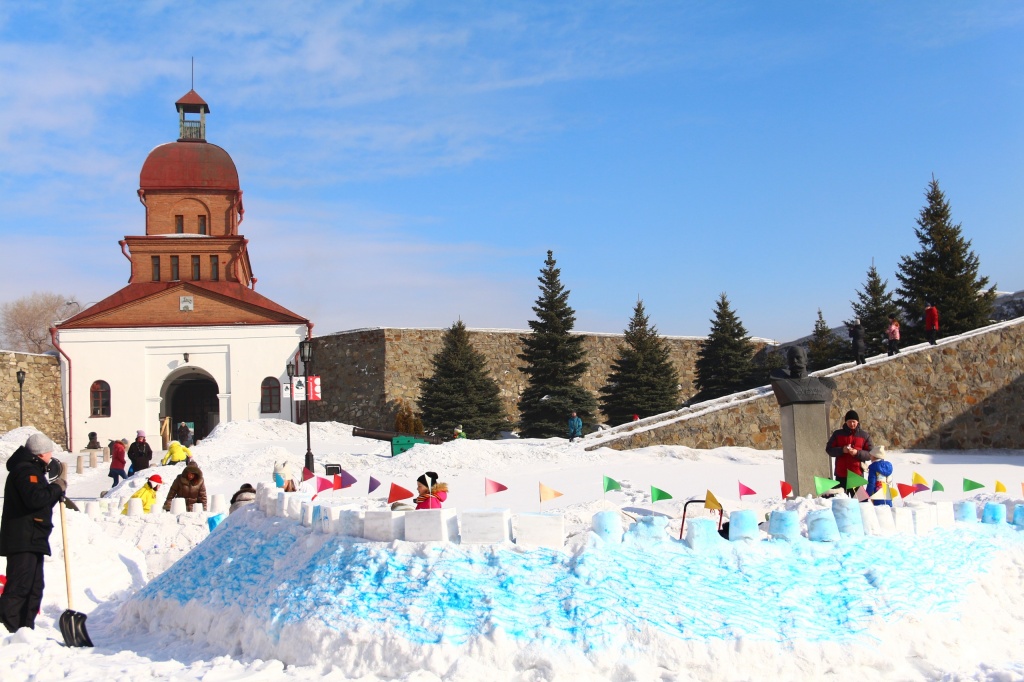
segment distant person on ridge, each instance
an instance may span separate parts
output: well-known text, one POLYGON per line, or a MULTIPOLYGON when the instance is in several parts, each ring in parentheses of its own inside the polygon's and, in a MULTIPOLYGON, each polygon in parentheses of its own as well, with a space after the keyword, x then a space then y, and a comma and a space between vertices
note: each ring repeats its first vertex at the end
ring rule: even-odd
POLYGON ((151 447, 146 441, 146 433, 142 430, 138 430, 136 440, 129 447, 127 454, 128 459, 131 461, 131 473, 133 473, 149 468, 153 453, 151 447))
POLYGON ((573 411, 568 421, 568 432, 569 442, 572 443, 576 439, 582 437, 582 433, 583 423, 580 417, 578 417, 576 411, 573 411))
POLYGON ((925 310, 924 320, 925 324, 925 336, 930 345, 937 345, 937 336, 939 329, 939 312, 933 303, 929 301, 925 310))
POLYGON ((889 324, 885 331, 888 345, 888 356, 892 356, 899 353, 900 329, 900 324, 894 314, 889 314, 889 324))
POLYGON ((835 459, 835 478, 840 482, 839 489, 844 490, 851 497, 855 497, 855 490, 846 489, 848 474, 852 472, 860 476, 864 474, 863 462, 869 461, 871 457, 872 444, 869 434, 859 428, 859 416, 857 412, 849 409, 844 418, 844 426, 840 429, 833 432, 826 446, 828 456, 835 459))
POLYGON ((466 439, 467 437, 465 433, 461 424, 454 429, 453 435, 453 439, 466 439))
POLYGON ((865 364, 866 343, 864 336, 864 328, 859 318, 855 318, 852 322, 848 329, 851 340, 852 348, 855 359, 857 365, 865 364))
POLYGON ((440 509, 447 498, 448 487, 446 483, 436 481, 439 475, 435 472, 429 471, 417 478, 417 489, 418 495, 414 500, 417 510, 428 509, 440 509))

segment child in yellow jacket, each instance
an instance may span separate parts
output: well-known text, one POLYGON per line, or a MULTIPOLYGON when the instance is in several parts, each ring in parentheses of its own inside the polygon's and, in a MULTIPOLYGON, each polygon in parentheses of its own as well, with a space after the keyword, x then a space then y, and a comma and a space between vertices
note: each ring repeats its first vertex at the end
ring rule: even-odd
MULTIPOLYGON (((158 488, 162 483, 162 478, 156 474, 150 477, 145 484, 135 493, 128 499, 141 499, 144 513, 150 513, 153 505, 156 501, 158 488)), ((121 515, 127 515, 128 503, 125 503, 121 515)))

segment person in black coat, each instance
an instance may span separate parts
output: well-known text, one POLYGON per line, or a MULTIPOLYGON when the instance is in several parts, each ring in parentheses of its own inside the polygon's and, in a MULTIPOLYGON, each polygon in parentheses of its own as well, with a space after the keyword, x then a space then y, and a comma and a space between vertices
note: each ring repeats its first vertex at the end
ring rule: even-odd
POLYGON ((853 353, 857 364, 865 364, 866 342, 865 342, 863 325, 859 319, 854 319, 848 328, 851 339, 853 353))
POLYGON ((128 450, 127 455, 131 463, 132 473, 137 472, 149 468, 153 453, 151 446, 146 441, 146 436, 144 430, 138 430, 136 439, 130 446, 128 450))
POLYGON ((52 509, 63 497, 67 486, 66 469, 61 462, 59 476, 51 484, 47 477, 47 468, 52 459, 53 443, 44 434, 36 433, 29 437, 25 445, 16 450, 7 461, 8 476, 5 484, 3 510, 0 516, 0 555, 7 557, 7 583, 0 597, 0 621, 12 633, 23 627, 33 628, 42 600, 44 585, 43 556, 51 554, 49 537, 53 528, 52 509))

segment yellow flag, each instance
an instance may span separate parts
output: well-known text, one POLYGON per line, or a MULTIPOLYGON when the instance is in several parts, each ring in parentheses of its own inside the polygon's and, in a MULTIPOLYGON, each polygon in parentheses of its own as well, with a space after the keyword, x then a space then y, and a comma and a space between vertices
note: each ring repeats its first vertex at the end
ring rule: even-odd
POLYGON ((1007 492, 1006 486, 1001 482, 997 480, 996 479, 995 486, 995 492, 1003 492, 1003 493, 1007 492))
POLYGON ((704 507, 707 509, 713 509, 722 510, 723 508, 721 504, 712 493, 710 490, 707 490, 706 495, 705 503, 704 507))
POLYGON ((544 483, 539 483, 539 491, 540 501, 542 502, 554 499, 563 495, 562 493, 542 484, 544 483))
POLYGON ((916 485, 919 484, 928 485, 927 480, 923 476, 916 472, 914 472, 912 479, 912 483, 916 485))
POLYGON ((887 492, 887 497, 885 498, 891 500, 899 498, 900 494, 897 487, 885 484, 885 488, 887 492))

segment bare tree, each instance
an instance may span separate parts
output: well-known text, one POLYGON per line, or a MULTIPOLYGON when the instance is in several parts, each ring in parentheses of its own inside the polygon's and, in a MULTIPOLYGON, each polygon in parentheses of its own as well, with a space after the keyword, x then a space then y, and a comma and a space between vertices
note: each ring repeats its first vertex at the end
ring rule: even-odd
POLYGON ((52 348, 49 329, 68 308, 68 303, 75 303, 74 298, 50 292, 35 292, 31 294, 0 306, 0 331, 5 349, 33 353, 42 353, 52 348))

